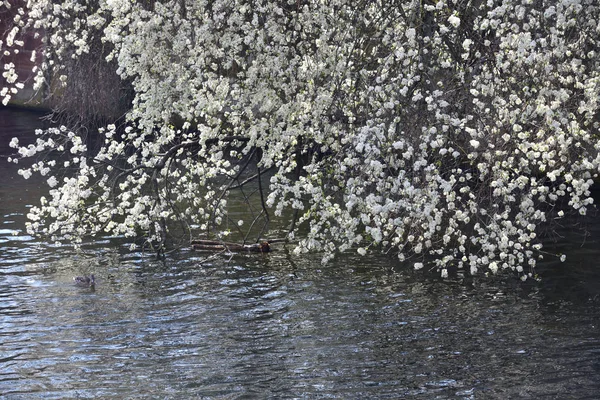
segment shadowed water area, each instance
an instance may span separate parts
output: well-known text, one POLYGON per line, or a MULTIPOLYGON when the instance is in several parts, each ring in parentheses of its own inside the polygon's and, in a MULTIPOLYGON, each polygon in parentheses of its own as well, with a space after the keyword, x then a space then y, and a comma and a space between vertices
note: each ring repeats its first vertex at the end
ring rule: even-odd
POLYGON ((538 269, 543 281, 523 283, 514 278, 440 279, 436 276, 413 272, 386 257, 341 256, 324 267, 317 256, 296 257, 283 247, 270 254, 236 255, 201 264, 202 254, 183 251, 160 262, 102 237, 79 252, 42 242, 24 233, 25 214, 45 190, 38 180, 25 181, 17 175, 18 165, 6 163, 9 138, 20 135, 22 144, 33 138, 32 129, 40 125, 36 114, 0 108, 0 397, 10 399, 119 398, 175 398, 254 399, 268 398, 411 399, 511 399, 520 398, 597 399, 600 391, 600 217, 589 217, 587 224, 588 238, 566 227, 545 250, 570 254, 566 263, 548 261, 538 269), (72 276, 94 273, 98 282, 94 290, 73 285, 72 276))

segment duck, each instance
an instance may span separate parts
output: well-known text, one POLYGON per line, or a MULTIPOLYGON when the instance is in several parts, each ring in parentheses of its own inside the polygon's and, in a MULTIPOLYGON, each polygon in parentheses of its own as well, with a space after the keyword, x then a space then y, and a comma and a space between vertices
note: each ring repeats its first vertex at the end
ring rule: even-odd
POLYGON ((95 287, 95 278, 93 274, 92 273, 89 277, 87 276, 77 276, 73 278, 74 281, 76 286, 85 287, 91 287, 91 288, 95 287))

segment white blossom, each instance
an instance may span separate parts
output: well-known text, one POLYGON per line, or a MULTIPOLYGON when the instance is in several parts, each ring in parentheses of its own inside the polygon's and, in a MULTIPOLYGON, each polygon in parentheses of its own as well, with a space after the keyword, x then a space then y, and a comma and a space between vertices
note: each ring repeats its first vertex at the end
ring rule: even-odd
MULTIPOLYGON (((355 4, 351 2, 323 0, 313 7, 263 0, 252 4, 215 0, 208 9, 203 1, 136 2, 116 0, 86 4, 32 0, 24 4, 25 12, 2 32, 2 102, 8 104, 22 89, 77 85, 77 77, 66 66, 94 57, 94 42, 111 49, 106 61, 131 88, 133 98, 122 125, 111 124, 98 131, 56 126, 37 132, 32 144, 10 140, 12 162, 22 159, 29 163, 18 174, 48 176, 49 195, 28 213, 30 233, 77 243, 94 234, 111 234, 131 238, 141 234, 150 245, 160 244, 183 225, 192 235, 207 233, 223 236, 259 226, 259 220, 246 224, 234 216, 229 196, 248 178, 258 194, 261 217, 268 213, 295 228, 289 235, 297 240, 296 253, 321 251, 326 261, 337 251, 396 253, 401 261, 418 254, 447 278, 449 268, 458 266, 471 273, 515 271, 527 280, 542 250, 539 232, 570 211, 585 215, 593 204, 589 188, 600 170, 598 135, 600 72, 598 54, 600 6, 593 1, 541 2, 521 1, 483 2, 473 9, 469 3, 440 1, 422 6, 429 18, 415 18, 413 1, 355 4), (29 34, 45 33, 45 45, 32 54, 32 79, 23 80, 11 59, 29 34), (101 143, 89 150, 87 137, 101 143)), ((412 265, 422 270, 423 261, 412 265)), ((256 204, 247 202, 250 213, 256 204)))
POLYGON ((461 21, 459 17, 453 14, 448 19, 448 23, 454 27, 454 28, 458 28, 460 24, 461 21))

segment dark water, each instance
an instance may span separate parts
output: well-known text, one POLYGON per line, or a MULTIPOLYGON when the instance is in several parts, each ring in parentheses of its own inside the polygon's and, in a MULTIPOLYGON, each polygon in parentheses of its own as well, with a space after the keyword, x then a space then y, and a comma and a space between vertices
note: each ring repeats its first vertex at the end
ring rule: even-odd
POLYGON ((543 282, 523 284, 515 279, 462 281, 448 281, 404 270, 386 258, 341 257, 327 266, 320 265, 319 257, 293 257, 283 248, 271 254, 238 256, 201 265, 202 254, 183 252, 162 262, 130 252, 108 240, 98 240, 79 253, 37 241, 23 233, 24 215, 40 194, 39 182, 22 180, 5 160, 8 142, 13 135, 27 135, 37 123, 34 115, 0 108, 0 397, 8 399, 118 398, 136 399, 147 398, 171 399, 192 398, 239 399, 285 398, 392 399, 512 399, 517 398, 600 399, 600 239, 599 218, 591 219, 585 244, 577 233, 566 231, 553 249, 571 255, 565 264, 547 262, 540 270, 543 282), (72 275, 95 272, 99 282, 95 291, 72 286, 72 275))

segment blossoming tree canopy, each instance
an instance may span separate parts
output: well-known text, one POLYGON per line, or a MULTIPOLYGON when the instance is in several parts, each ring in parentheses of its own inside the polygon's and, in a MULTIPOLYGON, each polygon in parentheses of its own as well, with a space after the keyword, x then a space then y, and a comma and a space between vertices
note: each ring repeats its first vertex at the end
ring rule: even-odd
MULTIPOLYGON (((85 236, 104 233, 143 238, 160 247, 177 232, 192 236, 233 227, 250 230, 274 214, 290 220, 289 237, 297 240, 297 252, 322 251, 325 260, 336 252, 353 249, 363 255, 375 249, 415 259, 414 267, 434 266, 446 277, 450 268, 463 268, 473 273, 512 270, 527 278, 541 255, 540 229, 570 210, 584 215, 593 202, 589 191, 600 165, 598 133, 600 5, 596 0, 484 0, 469 2, 454 0, 399 0, 383 2, 331 0, 216 0, 60 2, 33 0, 26 3, 0 2, 3 17, 12 8, 13 23, 2 34, 3 54, 19 51, 19 37, 32 29, 44 33, 43 62, 34 85, 77 85, 71 61, 90 57, 90 43, 101 43, 105 52, 95 63, 110 63, 134 93, 125 119, 85 136, 86 130, 63 125, 40 131, 36 143, 10 142, 22 158, 35 157, 33 163, 20 171, 25 178, 35 172, 47 176, 50 193, 29 213, 29 231, 56 239, 80 242, 85 236), (258 210, 248 221, 231 217, 228 194, 233 190, 253 190, 259 195, 258 210), (92 149, 89 136, 102 142, 92 149)), ((5 100, 21 87, 9 63, 4 65, 2 95, 5 100)))

